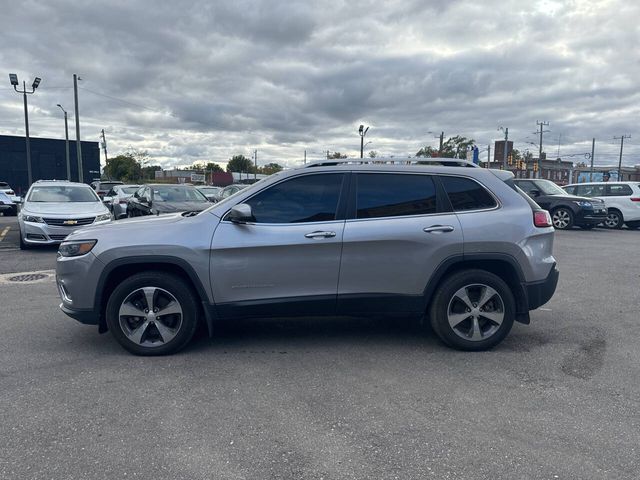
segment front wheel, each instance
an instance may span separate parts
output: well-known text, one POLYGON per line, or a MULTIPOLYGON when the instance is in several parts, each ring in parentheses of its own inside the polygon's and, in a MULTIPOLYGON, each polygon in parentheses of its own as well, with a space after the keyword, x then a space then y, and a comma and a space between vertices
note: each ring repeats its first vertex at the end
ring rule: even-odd
POLYGON ((611 229, 620 229, 623 224, 623 219, 622 215, 619 211, 615 210, 609 210, 607 216, 606 220, 604 222, 604 227, 611 229))
POLYGON ((499 344, 511 330, 515 317, 515 302, 513 294, 507 284, 499 276, 483 270, 466 270, 453 274, 445 279, 434 295, 429 310, 430 323, 433 329, 444 343, 454 348, 469 351, 487 350, 499 344))
POLYGON ((126 279, 117 286, 109 298, 106 310, 106 318, 107 324, 113 335, 120 345, 133 354, 146 356, 172 354, 184 348, 194 335, 197 325, 198 308, 196 296, 181 278, 161 272, 152 271, 134 275, 126 279))
POLYGON ((569 229, 573 226, 574 220, 572 211, 564 207, 555 209, 552 213, 552 221, 554 228, 562 230, 569 229))

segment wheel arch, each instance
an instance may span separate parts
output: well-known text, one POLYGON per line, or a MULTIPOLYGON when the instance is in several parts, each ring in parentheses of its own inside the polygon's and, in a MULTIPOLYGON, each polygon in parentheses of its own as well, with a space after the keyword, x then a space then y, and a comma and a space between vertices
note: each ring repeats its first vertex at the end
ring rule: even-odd
POLYGON ((522 271, 515 258, 510 255, 501 253, 491 253, 487 254, 469 254, 450 257, 440 264, 429 280, 424 292, 424 312, 428 309, 437 288, 445 277, 463 270, 477 269, 487 271, 496 275, 506 282, 513 293, 516 305, 516 321, 527 324, 529 323, 529 313, 527 292, 523 286, 525 279, 522 271))
POLYGON ((194 293, 199 300, 200 314, 204 314, 208 330, 211 335, 213 321, 210 311, 206 307, 209 303, 205 288, 194 270, 186 261, 177 257, 155 256, 142 256, 140 257, 132 257, 120 258, 109 263, 105 268, 100 276, 96 290, 94 302, 95 307, 99 309, 99 332, 103 333, 108 330, 105 316, 106 306, 111 293, 122 280, 135 274, 150 271, 154 271, 172 274, 181 278, 194 293))

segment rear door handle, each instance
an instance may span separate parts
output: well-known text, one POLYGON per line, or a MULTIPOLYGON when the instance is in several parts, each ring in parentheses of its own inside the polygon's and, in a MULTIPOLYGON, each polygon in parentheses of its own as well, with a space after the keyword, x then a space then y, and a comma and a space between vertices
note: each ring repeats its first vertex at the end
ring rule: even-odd
POLYGON ((446 233, 454 231, 454 227, 450 225, 435 225, 428 227, 426 227, 422 230, 426 233, 446 233))
POLYGON ((326 231, 316 231, 309 233, 305 234, 305 238, 316 239, 327 238, 331 238, 336 236, 336 232, 326 231))

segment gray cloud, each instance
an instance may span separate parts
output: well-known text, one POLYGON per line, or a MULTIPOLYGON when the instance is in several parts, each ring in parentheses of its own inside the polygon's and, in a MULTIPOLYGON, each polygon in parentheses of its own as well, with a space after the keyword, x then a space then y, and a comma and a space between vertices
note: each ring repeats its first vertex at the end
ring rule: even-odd
MULTIPOLYGON (((371 125, 368 148, 389 155, 411 155, 425 144, 435 145, 434 132, 475 138, 482 146, 502 137, 497 126, 508 126, 517 147, 534 149, 536 120, 547 120, 551 123, 544 147, 555 154, 560 135, 560 153, 581 152, 592 136, 598 137, 598 161, 611 164, 617 153, 613 135, 633 134, 626 148, 625 163, 640 163, 640 145, 637 128, 640 68, 635 50, 640 38, 637 20, 640 9, 634 2, 573 0, 517 1, 384 1, 295 3, 282 1, 191 2, 111 1, 107 7, 97 2, 62 0, 51 2, 7 3, 0 18, 0 62, 6 73, 15 72, 22 78, 43 77, 41 88, 30 98, 32 135, 58 137, 62 136, 60 102, 72 114, 71 74, 81 74, 80 102, 83 139, 97 140, 100 129, 106 130, 112 155, 131 147, 148 151, 157 162, 168 165, 205 161, 224 161, 232 155, 258 149, 261 162, 301 163, 305 148, 312 159, 328 149, 356 155, 359 149, 358 124, 371 125)), ((22 102, 7 83, 0 83, 0 134, 23 134, 22 102)))

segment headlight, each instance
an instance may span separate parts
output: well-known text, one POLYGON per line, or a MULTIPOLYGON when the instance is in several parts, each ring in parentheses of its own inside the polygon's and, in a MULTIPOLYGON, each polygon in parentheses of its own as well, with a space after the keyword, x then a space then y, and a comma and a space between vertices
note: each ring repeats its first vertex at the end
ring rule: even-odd
POLYGON ((35 216, 29 215, 24 215, 24 213, 22 217, 25 222, 39 223, 44 223, 42 217, 35 216))
POLYGON ((587 201, 575 201, 576 204, 582 207, 590 208, 593 206, 591 202, 587 201))
POLYGON ((83 255, 90 252, 97 242, 97 240, 79 240, 77 241, 65 241, 60 244, 58 252, 60 256, 67 257, 71 257, 83 255))
POLYGON ((109 213, 105 214, 102 214, 97 216, 95 220, 95 222, 99 222, 109 220, 111 220, 111 214, 109 213))

